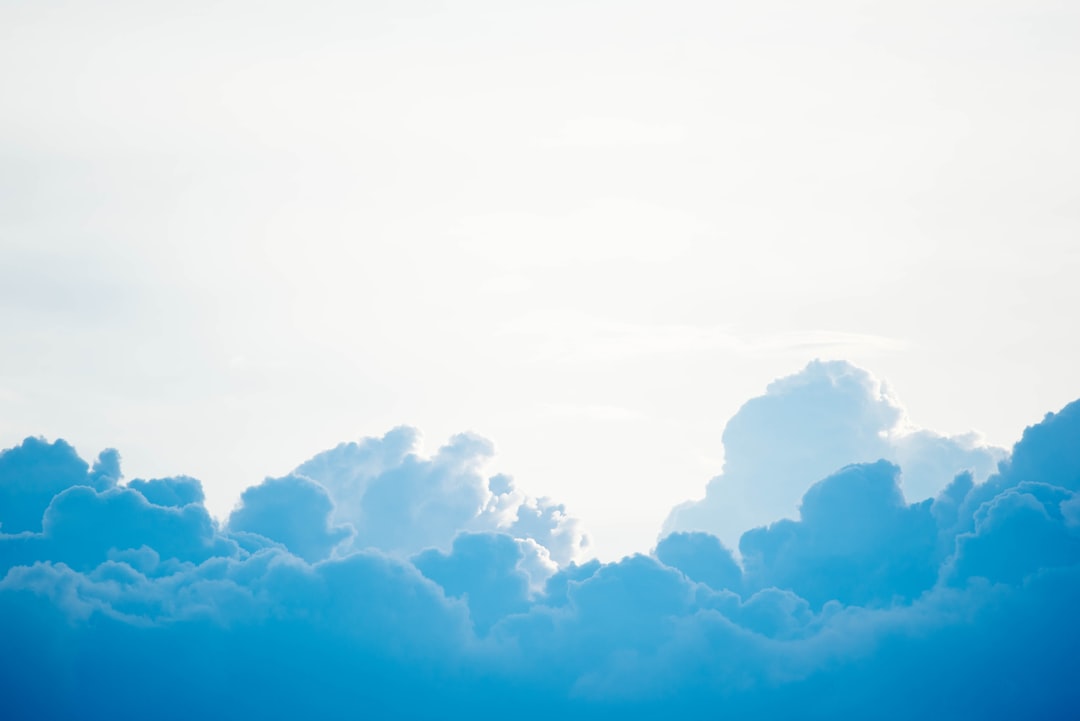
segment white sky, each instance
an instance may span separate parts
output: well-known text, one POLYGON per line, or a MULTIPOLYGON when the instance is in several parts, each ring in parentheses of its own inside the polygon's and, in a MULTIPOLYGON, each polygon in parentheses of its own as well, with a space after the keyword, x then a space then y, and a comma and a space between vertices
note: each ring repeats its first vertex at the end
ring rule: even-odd
POLYGON ((814 357, 844 357, 888 379, 916 423, 947 432, 981 429, 992 443, 1010 444, 1025 426, 1080 395, 1080 132, 1080 4, 1071 2, 735 3, 546 2, 540 3, 0 2, 0 442, 7 447, 29 434, 68 438, 86 457, 109 445, 121 449, 128 478, 188 473, 205 481, 212 509, 224 514, 243 487, 288 470, 319 450, 404 423, 422 428, 430 451, 454 432, 472 429, 496 441, 501 469, 531 493, 562 500, 585 521, 602 558, 648 548, 671 505, 700 493, 722 463, 721 428, 742 402, 814 357))

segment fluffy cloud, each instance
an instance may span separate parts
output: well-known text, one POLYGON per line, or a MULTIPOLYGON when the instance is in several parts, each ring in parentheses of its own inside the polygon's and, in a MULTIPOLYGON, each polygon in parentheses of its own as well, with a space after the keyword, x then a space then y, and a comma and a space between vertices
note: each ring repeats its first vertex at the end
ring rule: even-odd
MULTIPOLYGON (((109 451, 91 469, 68 445, 32 439, 0 456, 0 639, 5 719, 303 717, 445 718, 718 718, 1062 718, 1074 716, 1080 593, 1080 401, 1034 425, 990 478, 961 472, 933 498, 910 503, 902 491, 903 468, 856 452, 882 436, 854 426, 896 423, 895 406, 881 401, 848 404, 850 433, 824 450, 856 455, 806 482, 788 518, 774 518, 739 538, 741 566, 724 540, 702 532, 679 532, 661 539, 652 555, 635 555, 614 563, 555 563, 545 544, 564 519, 516 491, 510 478, 481 473, 489 446, 472 436, 458 436, 432 458, 420 458, 406 428, 319 455, 290 475, 249 488, 224 526, 206 514, 198 481, 182 477, 119 484, 118 456, 109 451)), ((784 432, 766 435, 775 456, 785 454, 784 432)), ((855 374, 837 380, 858 388, 868 376, 855 374)))
POLYGON ((177 508, 151 504, 139 492, 126 488, 111 488, 102 492, 80 485, 67 488, 55 496, 43 514, 42 531, 0 536, 0 567, 7 568, 39 561, 61 562, 76 570, 90 570, 109 559, 111 553, 147 547, 161 559, 174 562, 200 563, 216 556, 234 556, 239 550, 236 543, 218 533, 213 520, 202 505, 192 504, 177 508))
POLYGON ((843 361, 813 361, 799 373, 773 382, 764 394, 745 403, 727 425, 722 436, 725 455, 723 474, 709 481, 704 499, 683 503, 672 511, 664 526, 664 534, 679 531, 704 531, 718 536, 730 547, 737 547, 742 532, 781 518, 795 518, 803 491, 818 480, 850 463, 890 460, 903 466, 901 486, 908 501, 934 497, 959 471, 970 470, 978 481, 986 478, 1005 454, 1001 449, 979 445, 976 435, 949 437, 907 426, 905 411, 887 387, 865 371, 843 361))
POLYGON ((414 565, 427 577, 439 584, 449 596, 463 599, 467 604, 477 631, 485 632, 497 621, 508 615, 527 611, 530 606, 531 587, 529 573, 521 566, 526 557, 522 545, 508 535, 465 533, 457 537, 449 554, 433 549, 423 552, 413 559, 414 565))
POLYGON ((690 579, 707 585, 716 590, 730 589, 738 591, 743 587, 742 572, 729 549, 725 548, 718 538, 709 534, 698 532, 689 533, 677 532, 666 537, 660 541, 655 551, 656 557, 665 564, 681 571, 690 579))
POLYGON ((234 510, 227 521, 230 531, 252 533, 280 543, 293 553, 309 562, 314 562, 328 558, 337 546, 354 534, 350 526, 332 526, 330 520, 335 505, 324 487, 304 477, 288 476, 283 478, 268 479, 259 485, 248 489, 242 494, 239 507, 234 510))
POLYGON ((898 598, 912 599, 931 587, 936 579, 937 528, 928 501, 907 506, 898 484, 900 469, 884 460, 871 464, 850 465, 812 486, 802 498, 798 521, 784 520, 744 533, 740 542, 748 586, 754 589, 777 587, 790 589, 817 606, 833 600, 864 606, 887 604, 898 598))
POLYGON ((381 438, 369 438, 357 443, 346 443, 318 455, 298 467, 294 474, 315 480, 325 488, 333 502, 332 522, 349 525, 355 529, 353 548, 375 548, 404 558, 432 547, 448 550, 459 531, 495 531, 533 540, 545 548, 556 562, 564 564, 581 556, 588 542, 578 520, 568 515, 564 506, 543 498, 534 498, 517 490, 512 479, 502 474, 486 477, 482 470, 493 454, 492 443, 471 433, 456 435, 430 459, 417 454, 418 432, 411 428, 398 427, 381 438))
POLYGON ((27 438, 20 446, 0 452, 0 515, 0 531, 7 534, 41 530, 42 515, 57 493, 73 486, 83 485, 103 490, 114 485, 119 478, 119 456, 113 449, 103 452, 92 469, 78 456, 73 447, 62 440, 50 444, 40 438, 27 438))
POLYGON ((128 483, 127 487, 137 491, 152 504, 171 507, 181 507, 192 504, 202 504, 205 499, 201 483, 196 479, 181 476, 181 477, 145 480, 141 479, 134 479, 128 483))

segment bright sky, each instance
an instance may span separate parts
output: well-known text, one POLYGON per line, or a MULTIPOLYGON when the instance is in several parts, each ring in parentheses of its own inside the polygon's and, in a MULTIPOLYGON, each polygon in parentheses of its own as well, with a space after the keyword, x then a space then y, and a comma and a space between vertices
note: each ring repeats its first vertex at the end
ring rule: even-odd
POLYGON ((1071 2, 723 3, 560 2, 522 3, 0 2, 0 442, 8 447, 27 435, 67 438, 87 457, 109 445, 121 449, 128 478, 187 473, 205 481, 211 509, 225 514, 245 486, 291 469, 317 451, 404 423, 422 428, 430 452, 454 433, 472 429, 497 443, 497 465, 531 493, 564 501, 586 523, 601 558, 648 548, 672 504, 699 495, 722 464, 721 430, 741 403, 814 357, 850 359, 889 381, 915 423, 949 433, 978 429, 992 442, 1008 446, 1028 424, 1080 395, 1080 282, 1080 47, 1080 6, 1071 2))

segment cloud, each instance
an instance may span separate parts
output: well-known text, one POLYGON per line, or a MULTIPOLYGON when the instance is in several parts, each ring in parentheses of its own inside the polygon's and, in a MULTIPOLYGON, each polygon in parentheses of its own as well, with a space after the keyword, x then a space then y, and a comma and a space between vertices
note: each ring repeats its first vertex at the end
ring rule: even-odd
POLYGON ((160 559, 176 562, 201 563, 215 556, 235 556, 239 550, 236 543, 218 533, 213 520, 201 504, 186 505, 181 508, 153 505, 139 492, 126 488, 113 488, 99 492, 86 485, 68 487, 53 498, 43 516, 42 531, 0 536, 0 569, 45 560, 63 563, 77 570, 89 570, 106 561, 112 553, 146 547, 153 550, 160 559))
POLYGON ((890 604, 897 599, 912 599, 933 586, 938 572, 934 556, 937 543, 937 528, 928 501, 908 506, 898 486, 899 468, 883 460, 872 464, 850 465, 810 487, 801 501, 798 521, 784 520, 746 532, 739 541, 749 589, 788 588, 818 607, 834 599, 847 605, 874 606, 890 604))
POLYGON ((527 313, 503 325, 502 333, 531 339, 536 347, 536 358, 543 361, 565 363, 585 363, 608 362, 629 358, 676 354, 701 353, 718 350, 733 351, 749 357, 764 357, 797 353, 801 355, 810 350, 832 353, 848 351, 875 352, 902 349, 906 343, 897 339, 865 334, 828 331, 781 333, 766 336, 746 337, 735 334, 731 329, 719 326, 641 324, 623 322, 572 311, 541 310, 527 313))
MULTIPOLYGON (((609 563, 553 560, 567 519, 559 504, 522 495, 508 476, 482 473, 491 444, 470 434, 456 437, 429 459, 418 455, 410 428, 339 446, 299 466, 296 473, 249 488, 224 526, 207 515, 199 482, 182 476, 120 485, 119 456, 109 451, 91 468, 65 443, 32 439, 0 455, 0 639, 5 718, 283 718, 363 715, 378 718, 740 718, 1062 718, 1074 715, 1080 633, 1080 463, 1074 449, 1080 434, 1080 401, 1030 428, 990 477, 960 472, 933 498, 911 501, 902 493, 905 471, 893 461, 866 458, 868 449, 889 449, 903 410, 866 375, 848 366, 818 367, 781 383, 729 426, 735 452, 725 476, 770 468, 803 477, 849 453, 854 457, 806 483, 795 500, 793 518, 772 518, 738 538, 741 565, 721 538, 700 531, 669 534, 653 551, 609 563)), ((927 467, 948 468, 972 448, 926 436, 941 462, 927 467)))
POLYGON ((58 440, 50 444, 43 439, 30 437, 14 448, 5 450, 0 455, 0 531, 7 534, 41 530, 42 515, 56 494, 68 488, 79 485, 102 489, 114 486, 119 477, 119 457, 115 450, 104 450, 92 470, 77 454, 74 448, 63 440, 58 440))
POLYGON ((150 503, 161 506, 180 507, 192 504, 202 504, 205 500, 201 482, 193 478, 181 476, 172 478, 144 480, 140 479, 134 479, 128 483, 127 487, 137 491, 143 495, 150 503))
POLYGON ((588 541, 578 521, 567 514, 565 507, 544 498, 533 498, 516 489, 509 475, 484 476, 484 467, 494 454, 493 444, 474 434, 458 434, 428 459, 419 455, 416 448, 419 438, 417 430, 400 426, 380 438, 369 438, 357 443, 342 444, 299 465, 294 474, 314 480, 324 487, 332 503, 331 522, 349 525, 356 531, 350 546, 357 549, 373 547, 405 558, 429 548, 449 550, 455 536, 462 531, 501 531, 516 537, 536 540, 559 563, 566 563, 580 556, 588 541))
POLYGON ((228 520, 228 528, 233 531, 252 533, 280 543, 291 552, 310 562, 327 559, 337 546, 353 535, 353 529, 347 525, 332 526, 330 520, 334 506, 325 488, 309 479, 297 476, 288 476, 283 478, 265 480, 262 484, 248 489, 242 494, 239 507, 232 512, 228 520))
POLYGON ((681 571, 690 579, 707 585, 716 590, 731 589, 737 591, 742 588, 742 572, 729 549, 725 548, 718 538, 709 534, 697 532, 677 532, 667 536, 660 541, 655 551, 656 557, 664 564, 681 571))
POLYGON ((1060 487, 1024 482, 981 505, 976 513, 974 530, 957 537, 957 552, 949 570, 958 579, 981 577, 993 582, 1019 582, 1038 570, 1070 566, 1080 562, 1080 537, 1075 524, 1066 521, 1061 508, 1063 502, 1075 501, 1076 495, 1060 487))
POLYGON ((439 584, 449 596, 463 599, 468 605, 471 617, 478 631, 485 632, 497 621, 508 615, 527 611, 530 606, 530 576, 522 567, 525 556, 522 546, 511 537, 504 534, 486 534, 466 533, 455 538, 450 554, 433 549, 424 552, 413 558, 413 564, 427 577, 439 584))
POLYGON ((687 502, 675 508, 665 523, 664 534, 680 530, 710 532, 720 537, 730 547, 737 547, 741 533, 781 518, 795 518, 799 498, 811 484, 848 464, 884 459, 900 463, 904 469, 900 482, 905 496, 912 501, 934 496, 960 471, 971 470, 979 481, 986 478, 1005 453, 1000 449, 978 445, 974 436, 949 437, 906 427, 906 412, 888 388, 864 370, 842 361, 813 361, 799 373, 773 382, 764 394, 745 403, 727 425, 723 434, 725 457, 723 473, 709 482, 704 499, 687 502))

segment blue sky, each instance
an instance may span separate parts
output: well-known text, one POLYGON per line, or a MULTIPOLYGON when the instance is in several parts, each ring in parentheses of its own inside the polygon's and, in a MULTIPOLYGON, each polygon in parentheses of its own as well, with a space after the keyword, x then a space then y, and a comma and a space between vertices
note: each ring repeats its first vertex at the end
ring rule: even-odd
POLYGON ((2 662, 21 717, 201 715, 209 708, 284 715, 333 710, 352 692, 377 716, 431 716, 434 708, 541 715, 708 715, 711 708, 770 718, 793 707, 831 718, 894 695, 898 676, 910 691, 881 715, 1059 715, 1074 677, 1064 655, 1077 634, 1066 603, 1075 598, 1078 376, 1080 97, 1080 11, 1063 2, 544 2, 151 2, 0 1, 0 449, 0 628, 14 649, 2 662), (148 714, 154 698, 175 697, 187 678, 186 702, 148 714))

